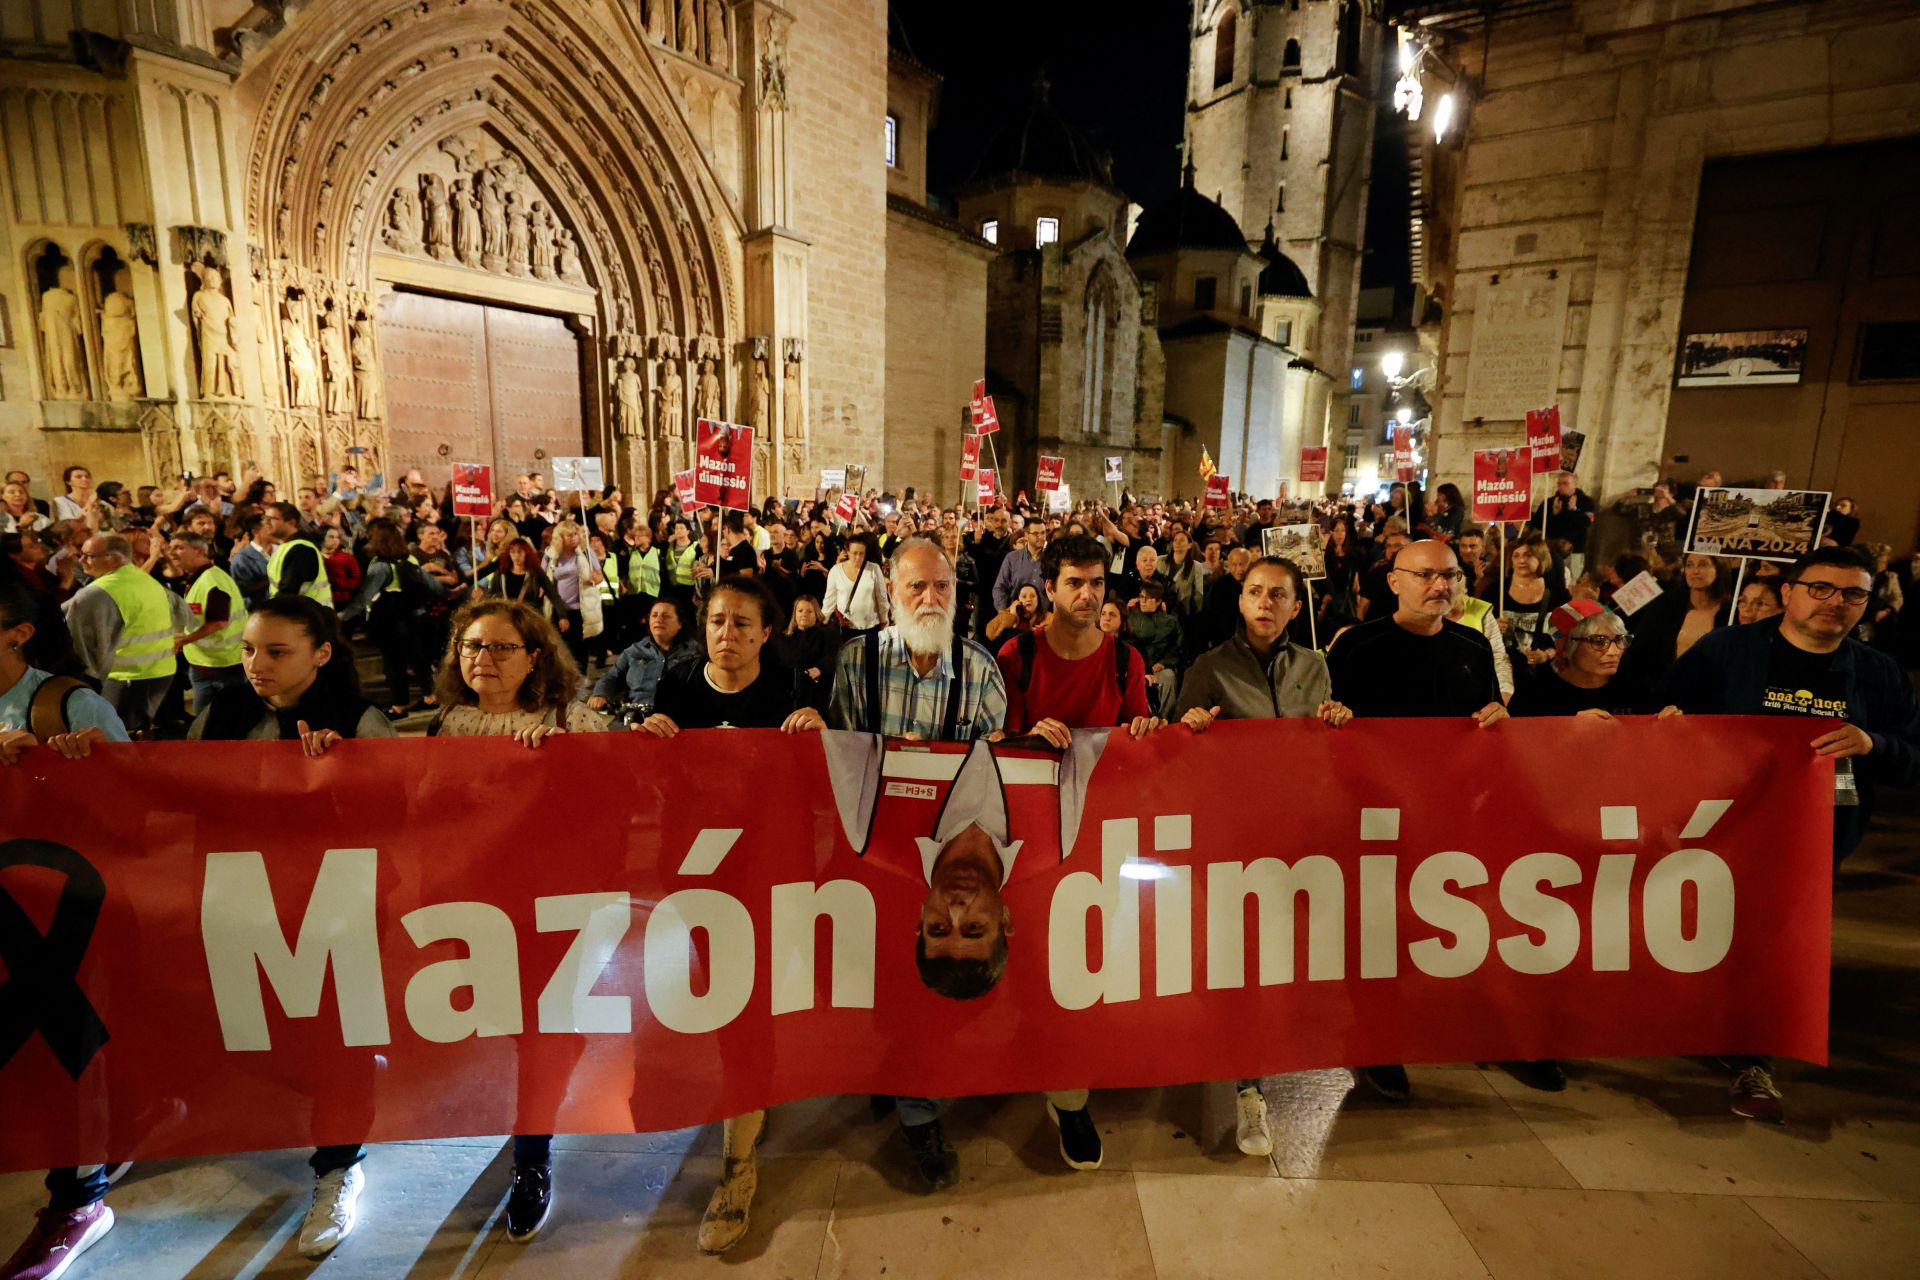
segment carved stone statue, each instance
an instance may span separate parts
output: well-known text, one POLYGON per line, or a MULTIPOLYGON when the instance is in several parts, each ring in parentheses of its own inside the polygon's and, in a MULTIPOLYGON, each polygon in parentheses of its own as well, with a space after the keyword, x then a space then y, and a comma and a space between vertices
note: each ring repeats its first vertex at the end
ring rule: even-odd
POLYGON ((424 238, 427 249, 435 258, 445 261, 454 258, 454 239, 451 210, 442 178, 438 173, 427 172, 420 175, 419 182, 422 203, 425 210, 425 225, 424 238))
POLYGON ((303 325, 293 318, 284 321, 284 336, 283 341, 288 376, 289 402, 293 408, 317 408, 320 404, 317 360, 303 325))
POLYGON ((58 274, 58 283, 41 294, 39 322, 44 355, 45 389, 49 399, 86 399, 88 394, 85 375, 84 352, 79 299, 71 287, 72 271, 63 268, 58 274))
POLYGON ((697 6, 698 0, 678 0, 678 39, 677 44, 680 51, 691 57, 698 57, 699 19, 697 6))
POLYGON ((766 105, 783 110, 787 104, 787 83, 788 67, 784 32, 771 16, 768 21, 768 35, 761 65, 761 98, 766 105))
POLYGON ((722 420, 724 416, 723 389, 713 359, 701 359, 698 387, 696 398, 697 417, 713 420, 722 420))
POLYGON ((670 358, 662 361, 662 373, 656 401, 656 434, 663 439, 675 439, 681 434, 683 415, 683 381, 676 360, 670 358))
POLYGON ((554 275, 554 231, 556 224, 542 201, 532 201, 529 215, 530 261, 533 275, 541 279, 551 279, 554 275))
POLYGON ((384 386, 375 351, 373 324, 365 312, 357 313, 351 324, 350 352, 355 381, 357 416, 362 419, 377 421, 384 418, 384 386))
POLYGON ((451 208, 455 257, 467 267, 479 266, 482 247, 481 208, 472 193, 471 185, 467 177, 459 177, 452 182, 449 200, 451 208))
POLYGON ((556 245, 556 265, 557 273, 561 279, 572 282, 583 282, 585 278, 576 242, 572 233, 563 226, 555 229, 556 245))
POLYGON ((102 362, 108 398, 118 402, 130 401, 144 394, 144 385, 139 356, 137 326, 133 299, 117 291, 106 296, 100 320, 102 362))
POLYGON ((154 404, 142 419, 142 429, 146 439, 154 470, 153 474, 159 477, 178 477, 185 469, 181 449, 181 437, 170 406, 154 404))
POLYGON ((784 363, 782 396, 783 428, 784 438, 790 442, 803 439, 805 434, 804 409, 801 387, 801 361, 790 358, 784 363))
POLYGON ((647 37, 651 40, 664 43, 671 39, 671 0, 647 0, 645 23, 647 37))
POLYGON ((352 408, 346 345, 336 314, 329 308, 319 316, 319 342, 325 409, 330 414, 349 414, 352 408))
POLYGON ((506 233, 506 220, 504 208, 504 193, 499 177, 490 168, 480 170, 475 179, 481 219, 481 245, 484 265, 489 271, 503 269, 506 233))
POLYGON ((764 355, 756 355, 751 363, 746 421, 755 431, 758 438, 764 439, 770 425, 770 403, 771 389, 767 361, 764 355))
POLYGON ((222 274, 218 268, 208 266, 200 269, 201 284, 190 303, 190 318, 199 350, 199 392, 203 399, 238 397, 237 356, 234 306, 225 294, 222 274))
POLYGON ((620 361, 620 372, 615 382, 618 432, 623 436, 636 437, 644 435, 644 386, 633 359, 625 358, 620 361))
POLYGON ((385 238, 389 245, 404 252, 416 252, 421 246, 421 212, 417 194, 414 189, 405 185, 399 185, 394 188, 388 204, 385 238))
POLYGON ((527 275, 530 245, 529 240, 529 220, 526 202, 518 193, 508 191, 505 202, 507 221, 507 232, 504 253, 507 269, 515 275, 527 275))
POLYGON ((720 0, 705 0, 705 18, 706 58, 710 65, 726 70, 731 68, 731 47, 726 28, 725 8, 720 0))

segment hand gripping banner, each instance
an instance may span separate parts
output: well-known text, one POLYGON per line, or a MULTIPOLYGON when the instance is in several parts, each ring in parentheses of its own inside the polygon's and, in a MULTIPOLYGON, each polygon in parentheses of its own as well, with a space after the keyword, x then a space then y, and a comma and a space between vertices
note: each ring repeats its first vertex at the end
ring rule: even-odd
POLYGON ((1813 758, 1802 719, 1500 722, 1221 722, 1207 732, 1078 733, 1070 752, 890 742, 855 734, 692 733, 669 744, 630 734, 560 736, 533 752, 506 739, 348 742, 316 761, 290 743, 101 746, 84 762, 37 752, 0 773, 0 964, 0 1170, 328 1143, 504 1133, 661 1131, 806 1096, 855 1092, 936 1096, 1231 1079, 1328 1065, 1746 1052, 1825 1060, 1830 907, 1831 766, 1813 758))

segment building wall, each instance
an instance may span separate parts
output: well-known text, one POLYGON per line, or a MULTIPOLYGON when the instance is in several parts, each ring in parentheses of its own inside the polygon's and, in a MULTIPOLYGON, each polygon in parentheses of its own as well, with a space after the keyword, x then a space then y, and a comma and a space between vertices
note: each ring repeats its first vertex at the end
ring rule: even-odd
POLYGON ((939 80, 932 72, 893 51, 888 58, 887 113, 897 121, 897 144, 895 162, 888 170, 888 194, 924 204, 928 184, 927 137, 933 127, 939 80))
MULTIPOLYGON (((1920 19, 1909 5, 1862 0, 1731 9, 1712 0, 1675 0, 1651 26, 1644 6, 1584 0, 1565 13, 1494 25, 1483 67, 1480 39, 1461 42, 1455 55, 1480 87, 1460 150, 1434 149, 1427 131, 1425 169, 1449 199, 1431 213, 1431 284, 1445 307, 1434 479, 1466 482, 1472 449, 1516 443, 1518 422, 1464 422, 1462 397, 1473 356, 1474 311, 1491 276, 1525 267, 1556 267, 1571 278, 1571 297, 1558 380, 1563 422, 1588 434, 1582 486, 1606 496, 1649 483, 1663 472, 1675 366, 1703 167, 1709 160, 1898 138, 1920 131, 1920 19)), ((1789 460, 1790 483, 1826 487, 1838 472, 1838 447, 1789 460)), ((1682 477, 1717 462, 1736 471, 1745 458, 1695 459, 1675 469, 1682 477)))
POLYGON ((887 216, 886 289, 885 458, 876 480, 898 494, 907 486, 931 489, 943 503, 959 496, 959 451, 972 384, 986 369, 987 273, 993 250, 955 231, 896 206, 887 216))
POLYGON ((1298 449, 1303 442, 1302 426, 1314 397, 1309 372, 1291 367, 1293 353, 1273 343, 1236 329, 1165 339, 1167 374, 1166 414, 1192 424, 1192 433, 1181 432, 1172 468, 1172 492, 1182 496, 1198 495, 1202 487, 1197 473, 1203 443, 1219 471, 1229 476, 1235 491, 1275 498, 1285 484, 1290 494, 1297 494, 1298 449))
POLYGON ((797 6, 790 36, 792 113, 790 140, 794 165, 794 229, 811 241, 807 270, 809 411, 815 447, 877 469, 883 455, 886 306, 885 250, 887 173, 884 150, 887 81, 885 0, 809 0, 797 6))

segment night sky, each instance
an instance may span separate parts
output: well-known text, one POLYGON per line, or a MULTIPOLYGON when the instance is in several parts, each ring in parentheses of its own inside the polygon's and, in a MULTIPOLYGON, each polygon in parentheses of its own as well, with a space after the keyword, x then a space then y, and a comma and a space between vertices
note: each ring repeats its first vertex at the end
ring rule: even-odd
MULTIPOLYGON (((913 56, 942 75, 938 122, 930 141, 930 187, 936 196, 947 197, 968 179, 997 129, 1030 104, 1035 73, 1046 72, 1053 103, 1113 158, 1116 182, 1135 201, 1149 208, 1178 185, 1188 52, 1187 0, 1142 0, 1126 6, 1103 0, 892 0, 896 35, 903 36, 913 56)), ((1403 282, 1408 272, 1405 163, 1395 134, 1377 135, 1363 284, 1403 282)))

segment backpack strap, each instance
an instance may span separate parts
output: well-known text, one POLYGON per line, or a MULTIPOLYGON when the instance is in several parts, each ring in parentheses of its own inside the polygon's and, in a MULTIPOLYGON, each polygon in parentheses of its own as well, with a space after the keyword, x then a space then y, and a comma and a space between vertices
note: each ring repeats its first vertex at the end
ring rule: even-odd
POLYGON ((35 691, 29 703, 28 730, 44 744, 51 737, 71 731, 71 724, 66 713, 66 700, 71 693, 88 686, 73 677, 53 676, 41 684, 35 691))
POLYGON ((867 732, 877 734, 882 732, 882 713, 879 671, 880 653, 880 632, 878 628, 865 633, 861 638, 864 662, 865 704, 865 724, 867 732))
POLYGON ((958 725, 966 667, 966 640, 963 634, 955 634, 951 657, 951 675, 940 737, 941 741, 953 741, 957 739, 958 725))
POLYGON ((1028 690, 1036 649, 1036 636, 1032 630, 1019 632, 1016 638, 1016 650, 1019 661, 1017 685, 1023 694, 1028 690))

